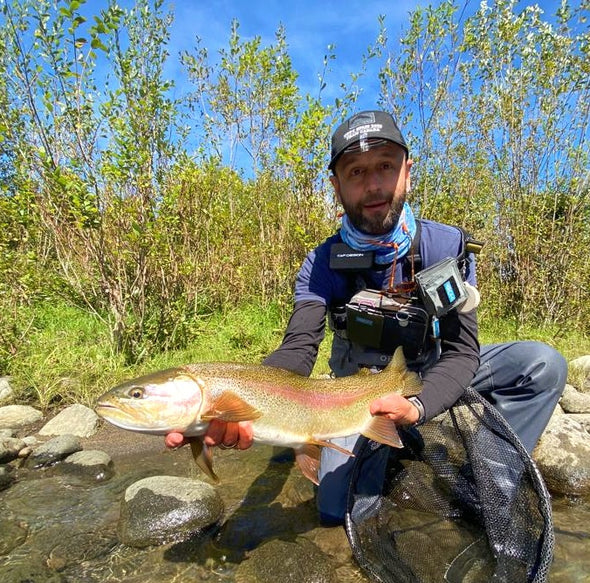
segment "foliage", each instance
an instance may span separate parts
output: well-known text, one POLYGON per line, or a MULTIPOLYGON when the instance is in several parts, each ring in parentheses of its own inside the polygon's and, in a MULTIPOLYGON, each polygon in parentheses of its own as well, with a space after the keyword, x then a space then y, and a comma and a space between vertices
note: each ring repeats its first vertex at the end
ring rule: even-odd
POLYGON ((516 0, 497 0, 492 5, 482 1, 479 9, 468 18, 453 0, 414 11, 409 28, 401 40, 402 52, 389 52, 381 72, 383 104, 397 112, 409 129, 416 172, 414 201, 424 215, 465 227, 486 243, 480 263, 480 282, 485 300, 483 311, 491 316, 513 316, 521 322, 551 322, 588 329, 589 322, 583 310, 590 300, 588 288, 589 260, 584 250, 590 241, 587 220, 590 210, 590 178, 588 146, 590 114, 589 62, 590 34, 586 22, 587 6, 563 1, 551 25, 537 5, 520 8, 516 0))
POLYGON ((98 396, 123 380, 144 374, 149 370, 156 370, 193 362, 206 361, 234 361, 257 362, 279 344, 284 324, 284 311, 274 304, 264 308, 253 305, 243 305, 225 313, 219 312, 200 318, 193 329, 193 345, 182 350, 160 352, 140 364, 126 365, 121 356, 114 353, 107 324, 98 320, 85 310, 60 303, 45 303, 23 309, 19 315, 28 325, 26 340, 21 347, 18 358, 13 360, 11 373, 17 401, 34 403, 44 408, 78 402, 92 406, 98 396))
MULTIPOLYGON (((258 363, 280 343, 284 329, 286 313, 283 307, 275 303, 263 307, 257 304, 244 304, 199 317, 193 329, 191 344, 182 349, 161 351, 148 356, 141 363, 125 364, 122 356, 114 353, 107 324, 98 320, 82 308, 71 307, 64 303, 43 302, 33 306, 21 308, 18 318, 27 325, 25 339, 21 344, 18 357, 12 360, 12 384, 15 390, 15 401, 32 403, 45 409, 75 403, 83 403, 92 407, 98 396, 120 382, 154 371, 194 362, 249 362, 258 363)), ((481 338, 484 343, 521 339, 534 339, 547 342, 562 352, 568 360, 590 352, 590 342, 586 336, 571 330, 562 335, 553 327, 524 327, 514 320, 486 320, 481 327, 481 338)), ((329 340, 322 344, 313 376, 328 373, 329 340)))
MULTIPOLYGON (((0 202, 10 212, 1 245, 20 260, 6 255, 6 264, 34 281, 44 280, 41 297, 55 295, 86 309, 109 326, 114 347, 129 362, 139 361, 152 351, 180 347, 190 339, 194 318, 247 298, 261 297, 263 304, 275 297, 286 303, 297 263, 328 228, 325 194, 315 172, 305 165, 303 138, 318 150, 328 134, 327 111, 316 100, 298 114, 300 101, 282 29, 277 32, 277 47, 261 47, 260 39, 241 41, 235 23, 227 52, 222 50, 220 71, 213 78, 210 64, 202 64, 202 79, 196 73, 199 56, 183 58, 196 85, 201 87, 200 101, 210 103, 210 114, 203 114, 204 143, 213 149, 198 152, 199 166, 186 150, 184 123, 195 116, 169 97, 173 84, 163 76, 171 15, 162 10, 163 1, 140 0, 128 11, 112 3, 89 25, 81 12, 83 1, 53 3, 48 0, 39 2, 5 2, 3 70, 8 72, 3 98, 7 106, 1 115, 4 138, 17 167, 0 202), (254 174, 246 181, 232 166, 238 141, 251 154, 254 174), (231 164, 222 167, 220 136, 230 135, 231 164), (99 61, 111 64, 107 78, 98 80, 96 74, 99 61), (22 260, 33 257, 32 266, 22 260)), ((28 299, 7 279, 3 281, 18 303, 28 299)), ((13 352, 18 332, 2 342, 13 352)))
POLYGON ((167 74, 169 32, 173 17, 161 0, 139 0, 128 10, 111 1, 100 12, 82 0, 0 0, 0 374, 11 373, 18 379, 24 395, 47 405, 65 399, 71 376, 81 376, 80 387, 101 386, 100 371, 108 377, 170 355, 193 356, 192 346, 202 351, 218 333, 227 354, 256 359, 281 340, 277 333, 289 311, 294 278, 304 255, 335 228, 335 210, 325 171, 330 129, 355 108, 368 61, 380 62, 381 106, 395 113, 404 127, 415 160, 412 201, 423 216, 461 225, 486 242, 479 264, 483 323, 508 320, 516 338, 541 328, 561 346, 574 327, 580 334, 590 329, 586 306, 590 298, 588 141, 590 44, 586 0, 562 2, 552 17, 512 0, 483 1, 472 14, 452 0, 414 10, 400 41, 389 41, 383 17, 379 35, 363 57, 363 70, 340 82, 341 95, 330 105, 323 95, 335 54, 328 46, 316 95, 301 93, 289 53, 286 30, 279 26, 273 42, 264 45, 260 37, 242 39, 237 21, 231 25, 227 46, 212 56, 200 41, 179 57, 191 94, 182 95, 167 74), (96 350, 73 346, 78 321, 84 338, 96 338, 96 350), (242 318, 235 310, 248 305, 242 318))

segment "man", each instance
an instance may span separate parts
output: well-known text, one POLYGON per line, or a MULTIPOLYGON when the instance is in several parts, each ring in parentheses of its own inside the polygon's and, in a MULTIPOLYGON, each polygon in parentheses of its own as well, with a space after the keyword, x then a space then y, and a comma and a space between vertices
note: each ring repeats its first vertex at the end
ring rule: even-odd
MULTIPOLYGON (((387 363, 396 345, 406 346, 403 338, 392 338, 368 347, 343 331, 336 323, 346 305, 361 288, 395 291, 414 277, 407 258, 418 256, 421 268, 431 266, 448 257, 464 259, 463 277, 470 286, 475 286, 475 261, 465 248, 465 237, 460 229, 432 221, 416 220, 407 202, 412 164, 406 143, 392 116, 382 111, 365 111, 352 116, 337 129, 332 138, 330 177, 336 196, 345 211, 339 232, 325 241, 308 255, 297 277, 294 308, 281 346, 264 360, 264 364, 310 375, 324 334, 327 315, 335 330, 330 363, 334 376, 352 375, 362 367, 379 370, 387 363), (337 267, 333 260, 334 245, 346 243, 367 265, 337 267)), ((476 310, 473 301, 468 309, 456 308, 429 323, 440 331, 434 335, 430 329, 424 344, 409 364, 422 373, 423 391, 415 398, 407 399, 394 393, 374 401, 370 407, 372 415, 385 415, 400 425, 419 425, 452 406, 470 384, 503 414, 530 453, 544 429, 564 388, 567 372, 566 362, 561 355, 547 345, 535 342, 516 342, 480 347, 478 342, 476 310)), ((334 450, 322 448, 318 502, 320 515, 326 523, 339 523, 343 518, 352 459, 334 450)), ((253 443, 251 423, 217 423, 211 423, 205 440, 206 444, 245 449, 253 443)), ((177 446, 183 442, 182 435, 170 434, 166 440, 168 446, 177 446)), ((358 435, 338 441, 344 448, 353 450, 358 435)))

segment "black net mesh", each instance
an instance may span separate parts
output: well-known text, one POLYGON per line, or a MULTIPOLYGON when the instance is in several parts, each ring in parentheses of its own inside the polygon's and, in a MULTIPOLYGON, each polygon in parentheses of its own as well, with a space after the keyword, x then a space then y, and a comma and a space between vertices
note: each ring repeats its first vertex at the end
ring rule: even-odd
POLYGON ((380 582, 531 582, 540 583, 546 581, 553 554, 554 538, 549 494, 533 461, 502 417, 471 388, 451 410, 420 427, 402 432, 405 448, 397 450, 366 440, 355 463, 346 519, 346 529, 356 561, 370 578, 380 582), (376 455, 388 455, 387 479, 381 496, 363 492, 362 471, 367 458, 376 455))

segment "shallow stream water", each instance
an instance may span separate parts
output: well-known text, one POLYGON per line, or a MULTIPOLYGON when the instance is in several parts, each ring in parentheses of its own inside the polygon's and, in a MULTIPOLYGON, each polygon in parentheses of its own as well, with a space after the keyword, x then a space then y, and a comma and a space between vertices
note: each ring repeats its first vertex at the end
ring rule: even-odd
MULTIPOLYGON (((270 541, 310 541, 328 555, 337 572, 338 581, 366 581, 353 561, 343 528, 323 528, 319 526, 314 505, 312 485, 300 474, 289 451, 259 445, 245 452, 216 451, 215 468, 221 479, 218 489, 226 508, 226 519, 221 529, 210 533, 206 538, 141 549, 127 548, 118 542, 117 531, 120 500, 126 488, 139 479, 152 475, 202 476, 194 466, 188 450, 164 451, 162 438, 123 434, 115 430, 104 443, 95 446, 113 455, 115 474, 110 480, 95 482, 62 473, 58 466, 50 470, 21 472, 16 483, 0 494, 0 579, 3 583, 32 582, 131 582, 154 583, 183 581, 238 582, 249 579, 242 574, 249 553, 270 541)), ((590 501, 555 499, 553 505, 556 540, 554 561, 550 573, 550 583, 574 583, 590 581, 590 501)), ((276 557, 277 580, 284 580, 279 570, 289 568, 284 557, 276 557)), ((94 448, 91 442, 84 449, 94 448)))

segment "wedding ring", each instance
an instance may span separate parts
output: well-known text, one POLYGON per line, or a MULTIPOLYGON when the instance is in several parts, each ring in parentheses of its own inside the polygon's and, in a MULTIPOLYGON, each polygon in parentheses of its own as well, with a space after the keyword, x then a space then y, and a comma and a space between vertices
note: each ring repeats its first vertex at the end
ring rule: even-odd
POLYGON ((225 450, 229 449, 233 449, 237 447, 238 443, 236 442, 231 445, 221 444, 219 446, 220 448, 225 450))

